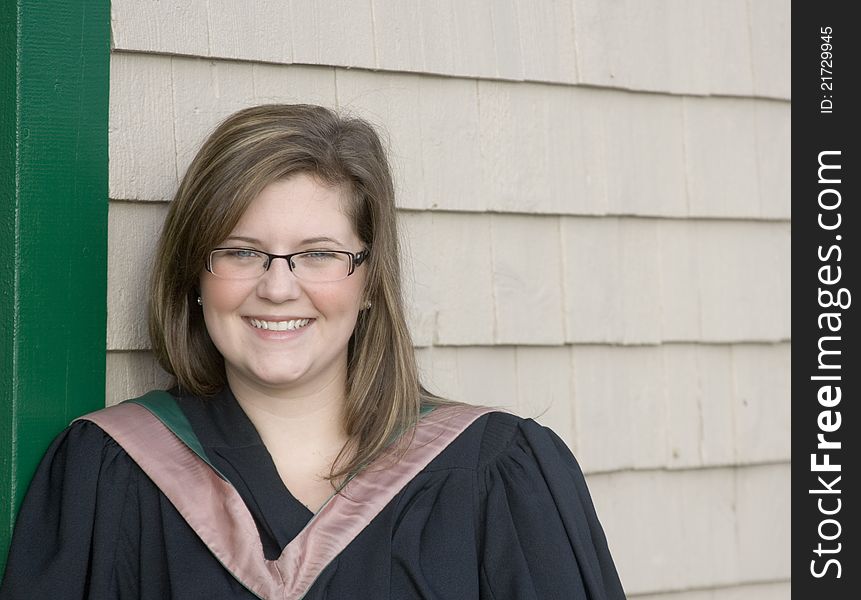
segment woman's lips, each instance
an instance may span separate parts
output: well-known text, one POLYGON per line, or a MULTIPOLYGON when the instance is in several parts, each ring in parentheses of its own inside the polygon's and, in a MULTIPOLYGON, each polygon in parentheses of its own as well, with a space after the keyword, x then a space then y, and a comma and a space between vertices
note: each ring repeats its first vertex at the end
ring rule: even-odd
POLYGON ((277 320, 264 319, 263 318, 245 318, 246 323, 252 328, 257 336, 263 339, 291 339, 302 335, 310 327, 315 323, 316 319, 306 318, 301 318, 277 320))
POLYGON ((308 318, 296 318, 281 320, 275 320, 255 318, 249 318, 248 320, 251 325, 256 328, 272 331, 279 331, 296 330, 308 325, 313 320, 308 318))

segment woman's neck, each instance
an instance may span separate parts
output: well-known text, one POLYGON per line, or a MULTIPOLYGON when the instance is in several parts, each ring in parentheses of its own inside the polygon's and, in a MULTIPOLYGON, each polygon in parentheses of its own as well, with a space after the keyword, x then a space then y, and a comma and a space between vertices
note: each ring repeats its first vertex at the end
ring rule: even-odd
POLYGON ((287 392, 251 386, 240 378, 234 377, 228 372, 228 382, 240 406, 254 425, 268 449, 273 453, 290 448, 294 450, 317 451, 327 448, 343 446, 347 439, 344 426, 345 380, 339 377, 316 389, 287 392))
POLYGON ((228 381, 239 404, 255 427, 271 457, 281 479, 292 495, 315 513, 333 493, 339 482, 328 480, 336 460, 347 447, 348 438, 344 430, 344 412, 345 384, 343 378, 336 378, 319 389, 292 394, 276 393, 272 390, 249 387, 240 379, 232 378, 228 371, 228 381))

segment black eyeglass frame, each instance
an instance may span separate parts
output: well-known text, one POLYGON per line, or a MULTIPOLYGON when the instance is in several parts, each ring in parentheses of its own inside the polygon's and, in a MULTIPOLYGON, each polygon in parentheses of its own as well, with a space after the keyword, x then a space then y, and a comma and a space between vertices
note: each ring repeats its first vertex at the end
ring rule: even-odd
POLYGON ((265 255, 267 260, 264 266, 264 271, 257 277, 261 276, 269 270, 274 259, 285 259, 291 272, 295 274, 294 269, 293 258, 300 255, 319 253, 323 252, 340 254, 349 256, 350 260, 350 269, 346 276, 341 280, 345 279, 354 273, 356 268, 362 264, 370 256, 370 250, 366 249, 355 253, 343 250, 308 250, 296 252, 284 255, 275 254, 254 248, 240 247, 219 247, 211 250, 208 255, 205 267, 205 269, 216 277, 222 278, 213 272, 212 267, 212 257, 214 252, 222 250, 243 250, 265 255))

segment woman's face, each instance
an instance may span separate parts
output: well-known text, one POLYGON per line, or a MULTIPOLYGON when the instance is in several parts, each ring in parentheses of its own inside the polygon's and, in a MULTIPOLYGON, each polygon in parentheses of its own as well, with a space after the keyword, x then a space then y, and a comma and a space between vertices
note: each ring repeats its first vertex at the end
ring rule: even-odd
MULTIPOLYGON (((336 282, 311 283, 297 279, 290 270, 286 260, 274 259, 265 273, 257 279, 234 280, 219 278, 204 270, 200 277, 203 315, 208 333, 225 360, 227 377, 232 387, 250 388, 269 394, 285 391, 312 393, 332 385, 345 386, 347 362, 347 346, 362 305, 366 268, 362 264, 347 278, 336 282), (293 330, 307 319, 308 323, 293 330)), ((275 254, 286 254, 308 250, 345 250, 355 253, 365 249, 341 207, 348 201, 344 188, 324 186, 308 174, 298 174, 269 185, 255 198, 228 238, 219 243, 219 247, 253 248, 275 254)))

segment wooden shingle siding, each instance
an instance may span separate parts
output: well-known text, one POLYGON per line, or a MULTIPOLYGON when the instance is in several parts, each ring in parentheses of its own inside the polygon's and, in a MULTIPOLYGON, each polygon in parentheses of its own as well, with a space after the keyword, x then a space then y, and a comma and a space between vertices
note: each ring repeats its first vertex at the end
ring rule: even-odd
POLYGON ((644 600, 772 600, 789 597, 790 160, 789 0, 515 0, 470 2, 405 0, 313 1, 113 0, 112 13, 107 399, 111 403, 168 382, 147 351, 144 269, 178 181, 203 139, 222 118, 242 107, 269 102, 312 102, 365 118, 378 126, 389 149, 397 187, 409 321, 424 381, 432 390, 455 399, 505 407, 549 425, 572 447, 586 472, 628 596, 644 600))
POLYGON ((789 0, 705 0, 695 3, 682 0, 483 0, 475 2, 404 0, 350 0, 343 2, 319 2, 312 0, 222 0, 213 3, 206 0, 117 0, 112 5, 112 34, 114 50, 185 55, 256 62, 342 66, 373 70, 425 73, 452 77, 575 84, 677 94, 749 96, 788 99, 790 95, 789 50, 789 0))
POLYGON ((388 136, 400 188, 400 205, 405 208, 526 213, 782 219, 789 218, 788 185, 781 175, 789 171, 789 111, 787 103, 753 99, 679 97, 532 84, 485 82, 401 74, 378 74, 320 67, 264 65, 120 53, 113 58, 111 143, 118 159, 111 164, 111 197, 127 199, 168 200, 197 147, 216 122, 240 107, 263 102, 312 102, 358 114, 380 124, 388 136))
POLYGON ((790 457, 788 383, 785 377, 790 361, 788 344, 736 344, 730 345, 668 344, 656 346, 497 346, 431 347, 418 350, 421 368, 434 391, 456 399, 504 407, 551 424, 572 445, 587 472, 614 472, 635 469, 684 469, 788 462, 790 457))
POLYGON ((791 584, 787 581, 781 582, 770 582, 751 584, 737 584, 725 586, 702 588, 689 591, 649 594, 628 594, 628 600, 746 600, 750 599, 761 600, 786 600, 791 597, 791 584))
MULTIPOLYGON (((789 340, 789 224, 776 222, 567 217, 423 211, 401 211, 406 256, 405 281, 414 340, 418 346, 520 344, 532 345, 581 344, 654 344, 664 342, 777 342, 789 340)), ((108 349, 126 350, 147 349, 146 326, 138 322, 145 305, 146 288, 145 271, 167 204, 113 201, 109 213, 109 287, 119 292, 108 295, 108 349)))
MULTIPOLYGON (((591 475, 588 479, 591 492, 608 538, 613 544, 614 557, 627 592, 634 594, 783 581, 789 579, 790 523, 789 483, 790 469, 788 463, 728 468, 711 468, 676 471, 653 470, 591 475)), ((755 589, 740 597, 751 600, 762 599, 755 589)))

